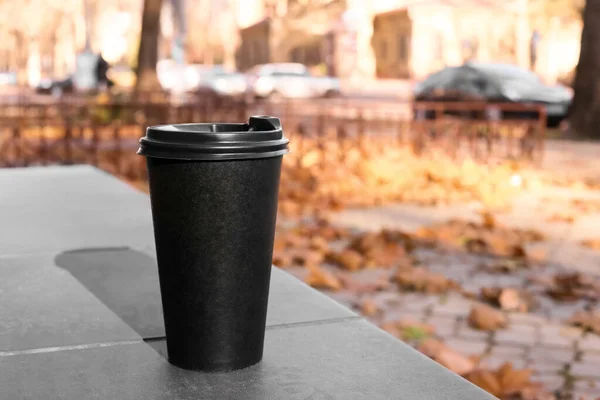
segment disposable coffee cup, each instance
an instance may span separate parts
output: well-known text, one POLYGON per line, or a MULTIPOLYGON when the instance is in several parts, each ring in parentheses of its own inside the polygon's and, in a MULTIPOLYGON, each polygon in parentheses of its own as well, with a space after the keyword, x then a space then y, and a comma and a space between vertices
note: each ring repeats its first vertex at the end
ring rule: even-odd
POLYGON ((282 156, 288 152, 288 140, 284 137, 279 119, 266 116, 256 116, 243 123, 162 125, 148 128, 145 137, 141 138, 138 153, 147 157, 150 193, 169 362, 184 369, 207 371, 228 371, 244 368, 258 363, 262 358, 273 247, 282 156))

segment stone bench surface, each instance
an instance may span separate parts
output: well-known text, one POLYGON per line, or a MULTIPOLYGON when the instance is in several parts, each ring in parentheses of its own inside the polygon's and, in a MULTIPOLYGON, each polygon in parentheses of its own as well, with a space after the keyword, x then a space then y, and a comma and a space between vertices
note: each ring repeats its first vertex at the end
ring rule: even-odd
POLYGON ((202 373, 187 371, 171 366, 166 360, 166 350, 152 232, 149 198, 110 175, 86 166, 0 170, 0 290, 0 398, 13 399, 386 399, 489 399, 493 397, 429 359, 342 306, 275 267, 272 274, 263 362, 234 373, 202 373))

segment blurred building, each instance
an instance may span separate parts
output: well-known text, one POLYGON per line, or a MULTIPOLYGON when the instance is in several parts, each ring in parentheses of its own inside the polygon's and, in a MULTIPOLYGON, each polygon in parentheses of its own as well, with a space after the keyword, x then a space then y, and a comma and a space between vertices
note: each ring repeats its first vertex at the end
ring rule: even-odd
POLYGON ((373 32, 371 39, 375 63, 375 76, 382 78, 420 78, 445 66, 460 64, 470 60, 511 63, 534 69, 548 80, 553 81, 572 70, 578 61, 582 25, 579 18, 554 16, 549 16, 532 8, 520 9, 523 1, 465 0, 437 0, 431 1, 410 2, 403 6, 375 14, 373 18, 373 32))
POLYGON ((27 2, 8 1, 0 3, 0 53, 4 54, 0 68, 18 72, 21 83, 28 82, 33 85, 43 77, 64 77, 75 70, 76 54, 84 50, 87 43, 93 51, 102 53, 107 61, 114 62, 126 58, 131 54, 135 54, 138 44, 141 19, 142 0, 105 0, 101 2, 80 0, 31 0, 27 2))
POLYGON ((313 67, 321 66, 325 67, 327 63, 333 68, 333 61, 330 57, 334 53, 331 43, 336 22, 340 20, 346 6, 344 0, 327 0, 308 2, 300 0, 253 1, 240 0, 239 7, 243 8, 243 14, 254 5, 255 12, 247 11, 253 18, 244 17, 237 22, 248 26, 242 25, 240 32, 240 45, 237 55, 237 66, 241 69, 247 69, 255 65, 270 62, 298 62, 313 67))
POLYGON ((368 78, 419 79, 445 66, 460 64, 468 60, 507 62, 534 69, 549 81, 553 81, 573 70, 578 61, 582 24, 579 16, 567 13, 550 15, 546 11, 547 0, 318 0, 311 1, 293 0, 239 0, 238 8, 243 17, 238 19, 241 39, 237 57, 238 68, 245 69, 260 63, 291 61, 314 65, 325 64, 329 72, 344 78, 368 78))

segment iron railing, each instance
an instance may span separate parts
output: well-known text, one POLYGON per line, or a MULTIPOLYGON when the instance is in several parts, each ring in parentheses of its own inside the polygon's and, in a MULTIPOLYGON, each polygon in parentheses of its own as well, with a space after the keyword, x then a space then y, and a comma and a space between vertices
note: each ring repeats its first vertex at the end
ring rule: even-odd
POLYGON ((249 115, 275 115, 280 117, 287 134, 295 144, 295 151, 303 151, 303 142, 310 140, 323 144, 330 140, 342 141, 347 146, 363 146, 367 143, 380 143, 382 151, 391 146, 409 146, 419 155, 434 149, 444 151, 453 157, 471 157, 484 161, 507 158, 525 158, 536 161, 542 158, 546 116, 544 108, 536 105, 473 103, 400 103, 327 99, 253 103, 193 98, 180 102, 127 100, 109 99, 105 101, 73 97, 57 101, 19 102, 0 104, 0 167, 14 167, 36 165, 85 163, 100 167, 112 173, 135 179, 146 173, 143 159, 135 156, 138 140, 142 135, 146 126, 166 123, 207 122, 213 121, 238 122, 246 120, 249 115))

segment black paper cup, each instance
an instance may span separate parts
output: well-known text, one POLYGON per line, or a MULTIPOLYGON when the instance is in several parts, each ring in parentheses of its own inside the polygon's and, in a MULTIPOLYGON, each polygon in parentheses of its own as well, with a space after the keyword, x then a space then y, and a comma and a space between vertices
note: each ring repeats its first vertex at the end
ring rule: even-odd
POLYGON ((147 157, 151 202, 169 361, 180 368, 205 371, 226 371, 245 368, 258 362, 262 359, 273 246, 282 155, 288 152, 288 144, 277 117, 251 117, 247 124, 187 124, 150 127, 141 141, 138 153, 147 157))

